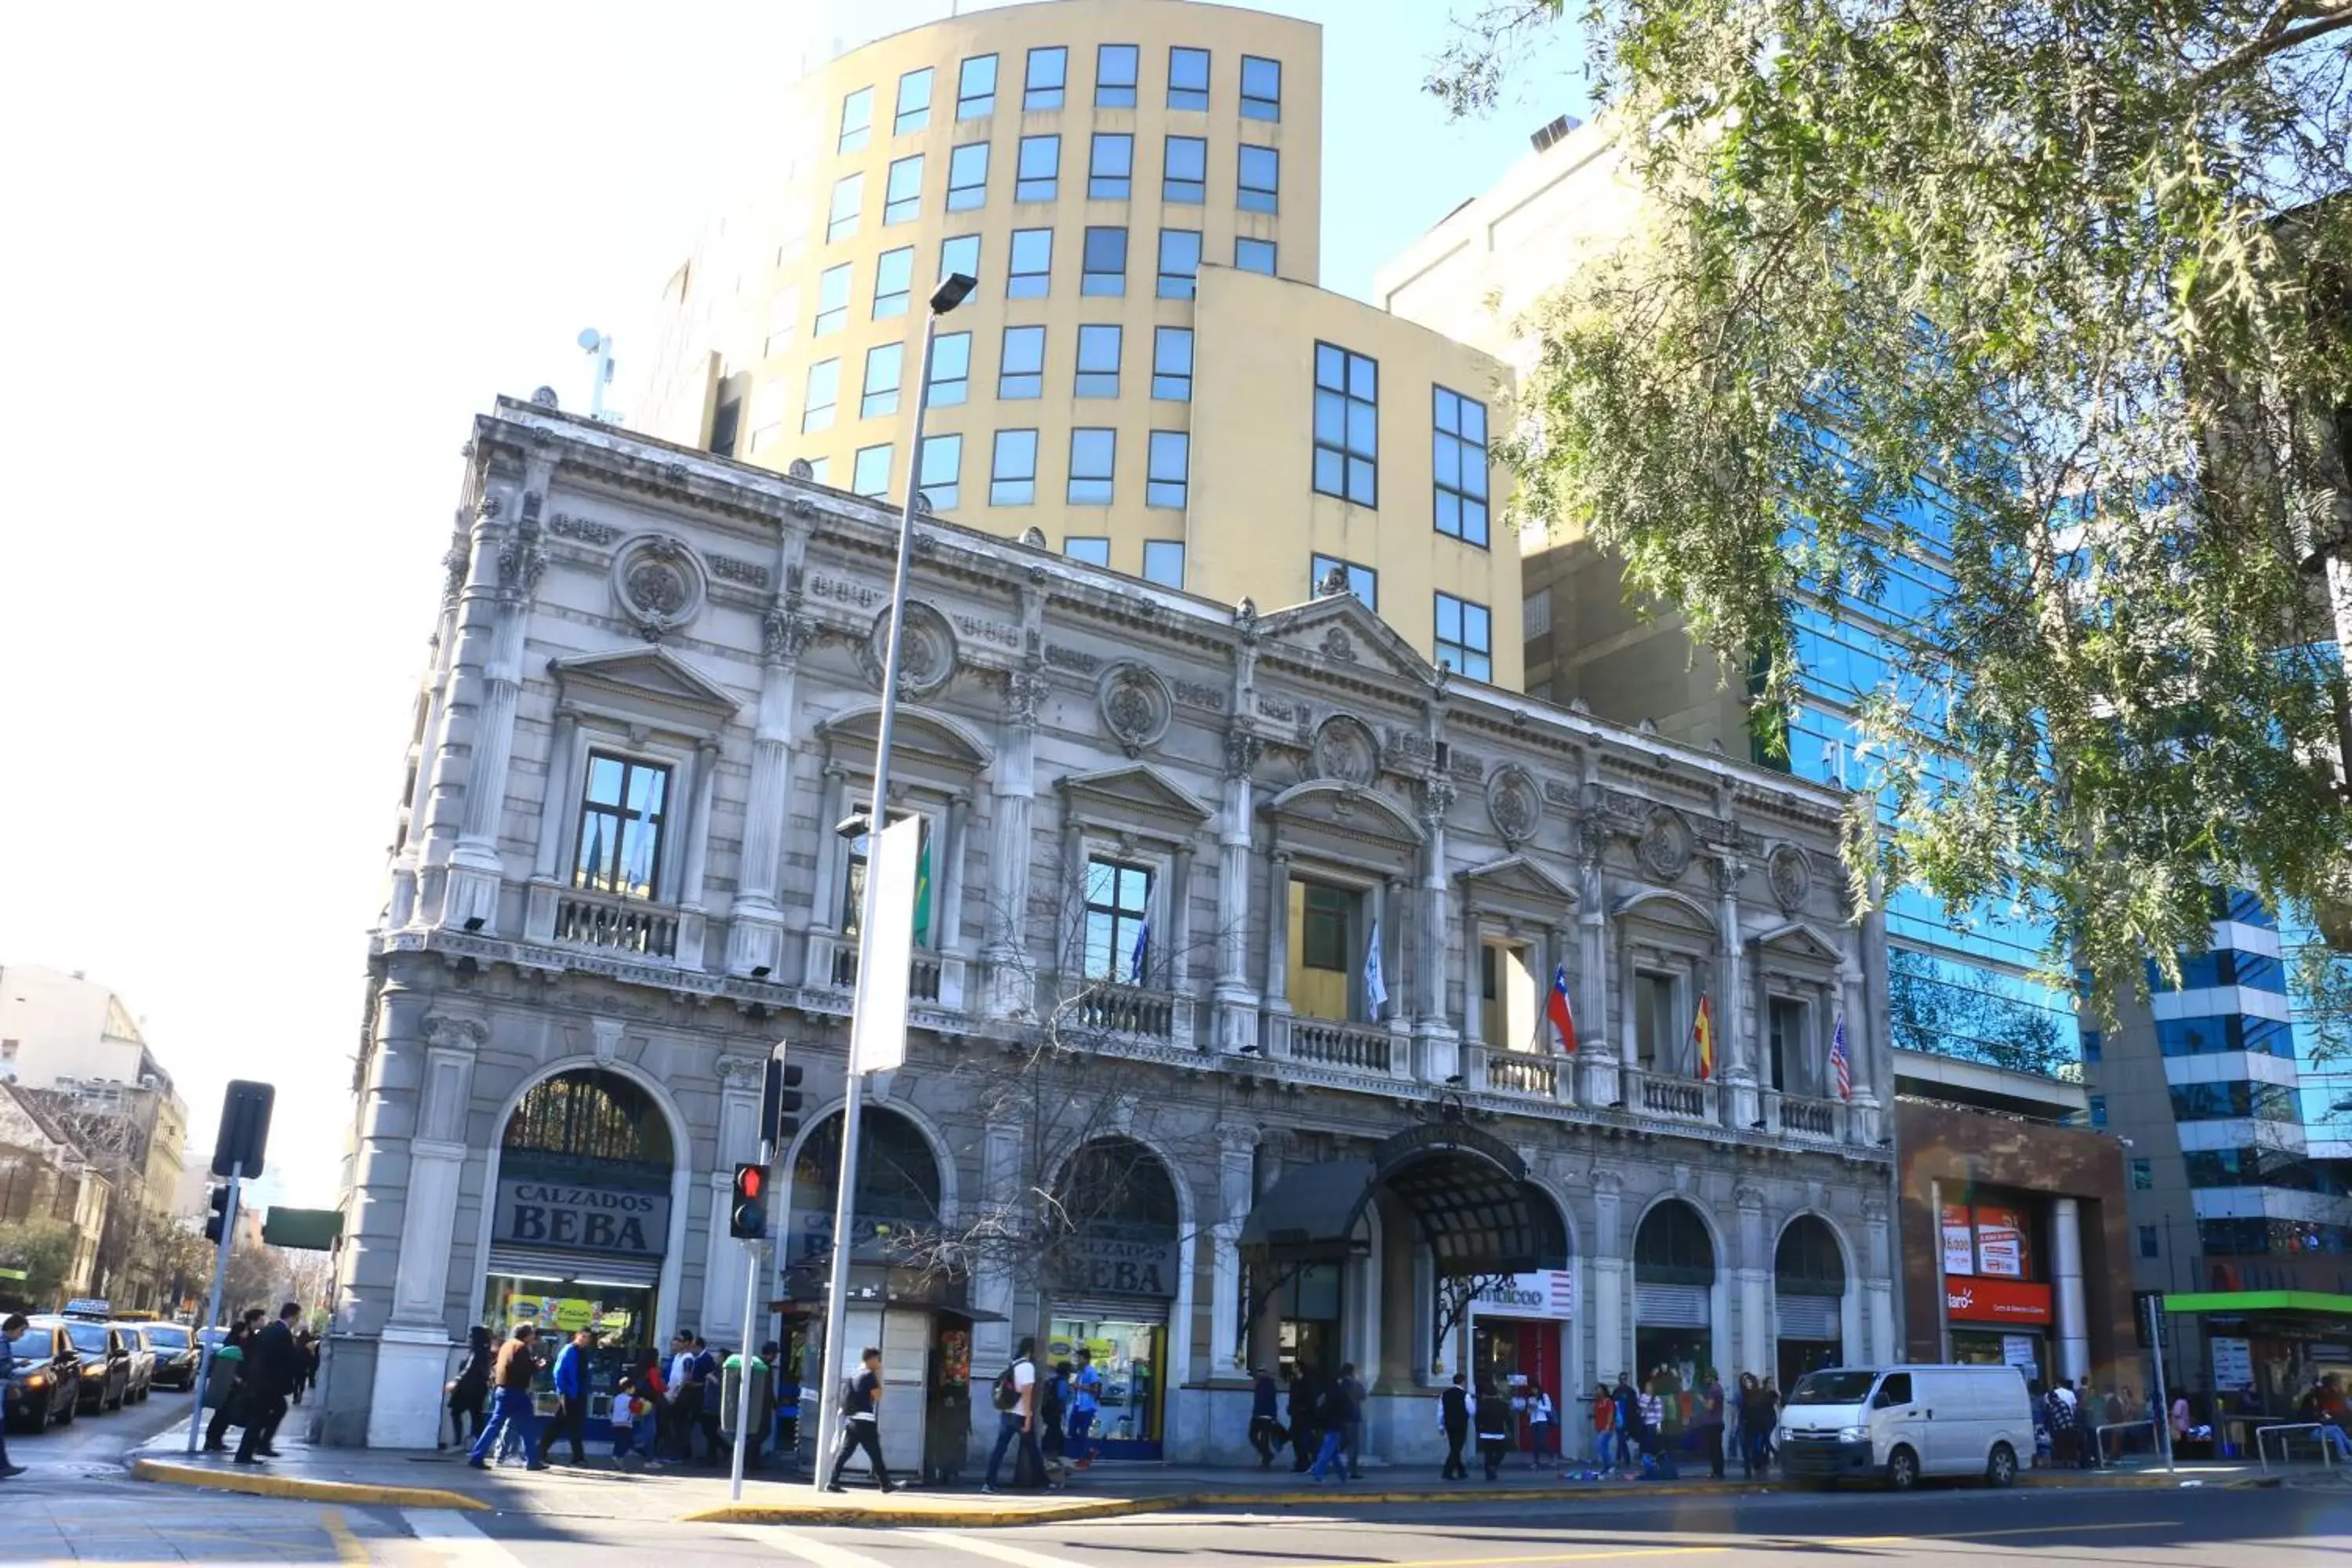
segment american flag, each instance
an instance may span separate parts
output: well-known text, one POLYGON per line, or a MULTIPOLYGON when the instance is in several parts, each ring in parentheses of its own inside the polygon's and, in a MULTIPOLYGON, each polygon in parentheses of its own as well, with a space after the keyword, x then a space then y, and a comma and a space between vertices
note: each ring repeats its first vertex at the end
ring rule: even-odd
POLYGON ((1844 1016, 1841 1013, 1836 1019, 1830 1048, 1830 1060, 1836 1091, 1842 1100, 1849 1101, 1853 1099, 1852 1077, 1844 1016))

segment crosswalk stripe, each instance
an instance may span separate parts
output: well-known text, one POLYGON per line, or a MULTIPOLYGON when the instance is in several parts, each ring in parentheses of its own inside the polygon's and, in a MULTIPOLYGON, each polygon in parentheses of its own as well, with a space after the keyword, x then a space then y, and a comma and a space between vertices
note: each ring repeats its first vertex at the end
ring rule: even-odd
POLYGON ((922 1536, 940 1544, 1009 1564, 1015 1568, 1087 1568, 1071 1559, 1036 1552, 993 1540, 940 1530, 920 1531, 922 1536))
POLYGON ((739 1533, 743 1537, 776 1552, 799 1558, 815 1568, 886 1568, 878 1560, 814 1538, 801 1531, 788 1527, 770 1526, 743 1527, 739 1533))
POLYGON ((485 1534, 459 1511, 441 1510, 405 1510, 402 1515, 415 1537, 450 1563, 464 1568, 520 1568, 520 1559, 485 1534))

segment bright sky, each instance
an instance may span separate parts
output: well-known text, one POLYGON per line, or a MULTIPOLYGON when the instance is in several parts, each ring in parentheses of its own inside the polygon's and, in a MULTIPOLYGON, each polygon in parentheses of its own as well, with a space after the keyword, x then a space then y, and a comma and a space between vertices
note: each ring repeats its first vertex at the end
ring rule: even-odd
MULTIPOLYGON (((351 1114, 351 1068, 362 1024, 364 933, 379 910, 406 731, 470 419, 492 396, 554 384, 569 408, 584 405, 588 367, 572 339, 589 324, 614 333, 623 386, 649 343, 657 292, 700 223, 735 197, 784 84, 838 39, 851 43, 946 15, 947 0, 785 0, 630 5, 425 1, 392 7, 149 3, 17 6, 1 77, 0 416, 10 458, 0 534, 0 962, 81 969, 121 992, 191 1105, 194 1157, 208 1156, 223 1084, 233 1076, 274 1080, 280 1091, 263 1202, 331 1203, 351 1114)), ((1565 55, 1493 122, 1454 129, 1417 88, 1445 34, 1443 0, 1279 0, 1264 5, 1326 26, 1325 285, 1361 296, 1375 266, 1527 151, 1527 134, 1559 112, 1584 112, 1580 80, 1565 55)))

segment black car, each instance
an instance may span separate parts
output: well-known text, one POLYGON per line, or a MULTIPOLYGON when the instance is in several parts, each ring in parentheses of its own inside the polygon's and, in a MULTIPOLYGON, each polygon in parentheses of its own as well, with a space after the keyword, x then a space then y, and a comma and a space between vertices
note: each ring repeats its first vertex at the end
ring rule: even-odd
POLYGON ((29 1325, 9 1343, 15 1360, 9 1384, 14 1394, 7 1412, 7 1423, 16 1429, 37 1433, 46 1430, 52 1423, 64 1424, 73 1420, 79 1404, 82 1362, 64 1327, 53 1321, 29 1325))
POLYGON ((32 1320, 35 1326, 53 1326, 62 1329, 81 1358, 79 1409, 96 1414, 121 1409, 129 1396, 132 1358, 119 1329, 106 1322, 80 1319, 43 1317, 32 1320))
POLYGON ((138 1325, 138 1330, 154 1354, 153 1386, 184 1391, 194 1388, 200 1352, 191 1329, 180 1323, 152 1322, 138 1325))

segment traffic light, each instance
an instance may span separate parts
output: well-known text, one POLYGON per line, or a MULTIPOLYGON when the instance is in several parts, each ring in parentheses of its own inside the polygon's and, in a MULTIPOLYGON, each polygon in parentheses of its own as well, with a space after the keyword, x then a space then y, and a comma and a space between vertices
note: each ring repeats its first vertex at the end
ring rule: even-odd
POLYGON ((800 1090, 805 1071, 798 1063, 788 1063, 779 1055, 772 1055, 767 1063, 763 1087, 761 1132, 778 1150, 782 1151, 800 1130, 799 1113, 804 1100, 800 1090))
POLYGON ((763 1199, 768 1169, 761 1164, 746 1163, 735 1165, 732 1197, 730 1213, 730 1236, 738 1239, 760 1239, 767 1235, 767 1220, 763 1199))
POLYGON ((210 1214, 205 1226, 206 1239, 218 1244, 226 1229, 231 1187, 226 1184, 213 1188, 210 1197, 210 1214))

